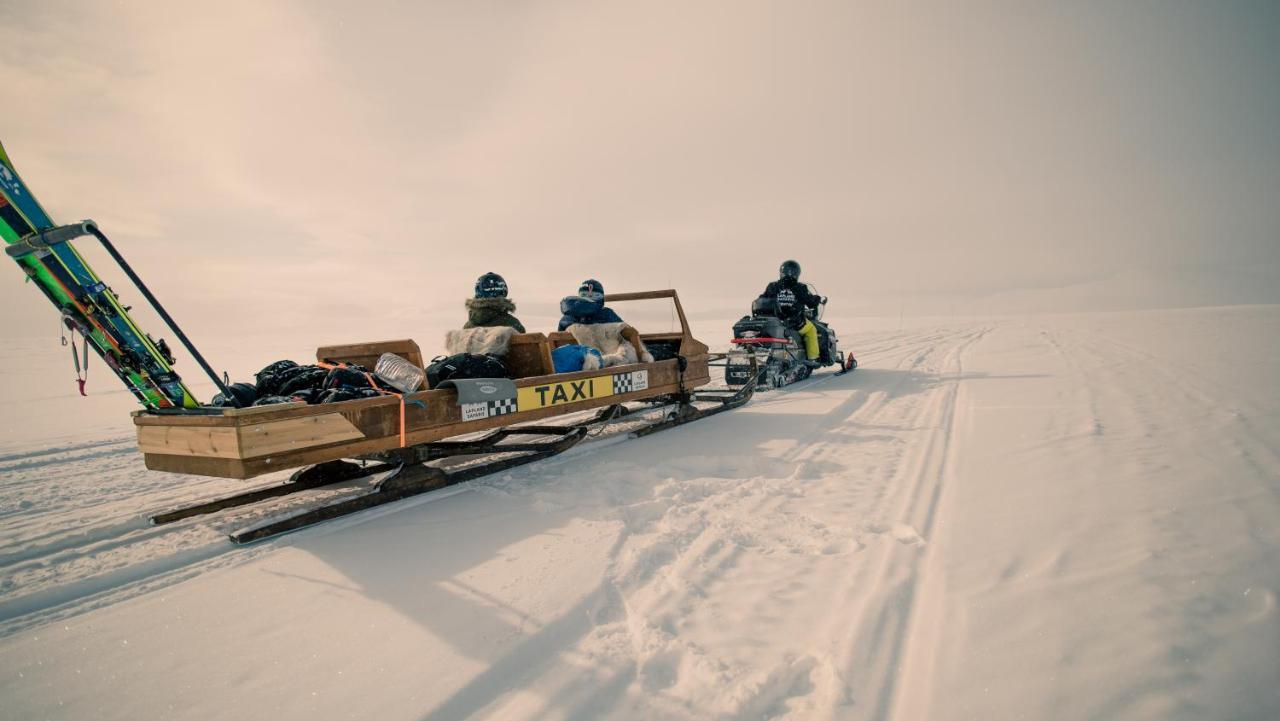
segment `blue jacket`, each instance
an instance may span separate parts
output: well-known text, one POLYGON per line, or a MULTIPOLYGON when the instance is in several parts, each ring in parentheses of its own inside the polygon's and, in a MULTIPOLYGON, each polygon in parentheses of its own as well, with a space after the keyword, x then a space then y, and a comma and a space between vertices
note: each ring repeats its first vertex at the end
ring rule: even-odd
POLYGON ((558 330, 563 331, 573 324, 577 323, 587 325, 606 323, 619 323, 623 321, 613 310, 605 306, 602 302, 597 304, 576 296, 571 296, 562 300, 561 307, 564 314, 559 323, 558 330))

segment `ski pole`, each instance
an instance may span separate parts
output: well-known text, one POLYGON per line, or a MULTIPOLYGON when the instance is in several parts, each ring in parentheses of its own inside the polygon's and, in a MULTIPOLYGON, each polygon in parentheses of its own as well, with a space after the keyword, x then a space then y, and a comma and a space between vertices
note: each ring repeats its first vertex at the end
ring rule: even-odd
POLYGON ((179 339, 200 366, 213 381, 225 400, 240 408, 239 402, 197 349, 114 246, 93 221, 85 221, 82 228, 97 238, 110 255, 125 272, 138 289, 179 339))

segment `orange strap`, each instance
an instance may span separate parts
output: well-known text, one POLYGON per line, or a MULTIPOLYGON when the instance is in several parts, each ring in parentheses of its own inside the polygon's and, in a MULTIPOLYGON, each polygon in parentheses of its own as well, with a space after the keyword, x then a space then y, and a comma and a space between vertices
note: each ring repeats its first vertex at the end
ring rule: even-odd
MULTIPOLYGON (((406 413, 406 403, 404 395, 380 388, 370 372, 364 371, 363 373, 370 384, 371 388, 383 395, 389 395, 396 396, 399 400, 399 431, 400 447, 404 448, 407 444, 406 413)), ((317 361, 316 366, 325 369, 349 368, 348 364, 342 363, 328 363, 324 361, 317 361)))

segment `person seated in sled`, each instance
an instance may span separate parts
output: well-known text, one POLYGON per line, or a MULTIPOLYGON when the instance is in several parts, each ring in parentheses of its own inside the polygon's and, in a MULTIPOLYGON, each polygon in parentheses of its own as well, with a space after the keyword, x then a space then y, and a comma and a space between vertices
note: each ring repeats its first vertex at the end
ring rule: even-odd
POLYGON ((467 329, 481 327, 499 327, 506 326, 514 328, 517 333, 526 333, 525 328, 513 314, 516 308, 514 303, 507 298, 509 288, 502 276, 492 272, 488 272, 478 278, 474 287, 474 298, 465 300, 465 306, 468 313, 468 319, 463 328, 467 329))
POLYGON ((605 295, 602 283, 594 279, 589 279, 580 284, 578 295, 565 297, 561 302, 562 317, 558 326, 558 331, 566 331, 573 335, 579 344, 598 349, 603 356, 603 367, 641 362, 646 363, 653 362, 653 356, 648 352, 640 338, 637 330, 625 322, 611 309, 604 305, 605 295))
POLYGON ((804 342, 806 358, 813 365, 817 364, 820 353, 817 327, 809 318, 810 313, 816 313, 822 299, 810 292, 808 285, 800 282, 801 267, 796 260, 787 260, 779 267, 779 279, 768 284, 762 295, 776 301, 780 319, 799 332, 804 342))

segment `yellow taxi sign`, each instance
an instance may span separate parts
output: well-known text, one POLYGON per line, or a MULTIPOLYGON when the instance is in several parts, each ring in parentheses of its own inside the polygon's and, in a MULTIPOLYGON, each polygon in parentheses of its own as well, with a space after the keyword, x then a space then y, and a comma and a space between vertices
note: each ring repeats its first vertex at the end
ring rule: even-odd
POLYGON ((644 370, 543 384, 519 388, 517 392, 517 412, 578 403, 648 388, 648 371, 644 370))
POLYGON ((523 411, 570 404, 613 395, 613 386, 610 375, 519 388, 517 400, 518 411, 523 411))

